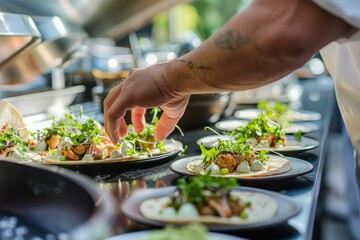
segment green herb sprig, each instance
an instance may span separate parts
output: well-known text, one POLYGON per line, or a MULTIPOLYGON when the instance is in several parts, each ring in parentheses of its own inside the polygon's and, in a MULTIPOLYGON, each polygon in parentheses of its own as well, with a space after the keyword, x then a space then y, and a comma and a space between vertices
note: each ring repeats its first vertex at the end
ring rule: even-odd
POLYGON ((203 206, 205 202, 205 198, 209 197, 209 193, 216 195, 227 195, 232 187, 238 186, 237 178, 224 178, 212 177, 207 174, 205 175, 199 175, 187 178, 181 178, 177 183, 177 190, 179 191, 172 196, 172 202, 171 206, 178 210, 181 205, 185 203, 191 203, 197 206, 203 206))
POLYGON ((9 127, 9 128, 1 130, 0 131, 0 149, 1 149, 8 147, 20 146, 23 150, 26 150, 26 148, 29 144, 20 134, 19 130, 16 129, 12 127, 9 127))

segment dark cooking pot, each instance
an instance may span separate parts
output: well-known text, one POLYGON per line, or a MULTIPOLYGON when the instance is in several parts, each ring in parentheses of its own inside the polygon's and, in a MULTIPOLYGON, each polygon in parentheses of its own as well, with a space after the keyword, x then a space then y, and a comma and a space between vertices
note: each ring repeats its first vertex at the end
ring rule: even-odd
POLYGON ((31 166, 10 161, 0 160, 0 218, 6 216, 12 216, 16 218, 29 229, 30 233, 36 229, 36 233, 45 236, 51 234, 56 237, 61 234, 62 239, 98 239, 110 234, 112 224, 114 220, 114 204, 113 200, 108 193, 101 190, 85 178, 78 175, 72 174, 68 171, 61 168, 48 168, 40 166, 31 166))
POLYGON ((215 93, 211 94, 192 95, 190 98, 189 103, 183 116, 180 120, 178 124, 179 127, 184 130, 188 130, 200 128, 213 124, 219 120, 228 106, 230 98, 230 93, 215 93))

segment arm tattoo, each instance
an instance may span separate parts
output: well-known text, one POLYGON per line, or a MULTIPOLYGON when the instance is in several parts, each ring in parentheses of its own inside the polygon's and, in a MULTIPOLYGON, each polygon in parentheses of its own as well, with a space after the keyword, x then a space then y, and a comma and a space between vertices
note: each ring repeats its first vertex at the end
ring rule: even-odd
POLYGON ((254 39, 257 28, 256 26, 248 35, 249 36, 242 36, 240 33, 233 30, 227 32, 223 35, 219 37, 215 40, 215 45, 220 48, 223 49, 231 51, 235 51, 239 49, 242 45, 248 44, 252 45, 258 50, 261 52, 261 49, 256 43, 254 39))
POLYGON ((198 65, 196 64, 191 61, 188 61, 188 63, 185 59, 181 59, 181 58, 179 59, 175 59, 175 61, 182 63, 188 64, 187 65, 187 67, 191 69, 209 70, 210 70, 213 68, 208 66, 198 65))
POLYGON ((217 39, 215 41, 216 46, 220 48, 225 49, 232 51, 239 49, 243 44, 247 43, 248 40, 244 37, 239 34, 238 32, 234 31, 228 31, 228 32, 221 36, 217 39))

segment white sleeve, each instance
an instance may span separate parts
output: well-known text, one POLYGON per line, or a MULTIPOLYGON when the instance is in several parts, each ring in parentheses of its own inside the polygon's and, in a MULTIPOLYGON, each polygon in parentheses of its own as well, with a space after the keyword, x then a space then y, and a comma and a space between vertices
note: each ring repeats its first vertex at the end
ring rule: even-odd
MULTIPOLYGON (((346 39, 346 41, 353 41, 360 40, 360 0, 311 0, 323 9, 328 12, 342 19, 359 30, 359 31, 355 32, 349 39, 346 39)), ((343 42, 344 40, 343 39, 338 42, 343 42)))

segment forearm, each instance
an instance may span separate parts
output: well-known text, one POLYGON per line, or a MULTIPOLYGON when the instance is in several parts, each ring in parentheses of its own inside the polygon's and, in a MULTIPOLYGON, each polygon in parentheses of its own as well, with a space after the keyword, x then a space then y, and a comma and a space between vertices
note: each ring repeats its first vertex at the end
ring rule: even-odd
POLYGON ((220 31, 195 50, 167 64, 164 79, 170 82, 171 91, 178 95, 213 92, 243 90, 258 87, 278 79, 302 65, 317 51, 328 43, 345 35, 351 30, 351 26, 322 10, 309 0, 293 0, 289 1, 277 0, 260 0, 254 2, 246 11, 233 17, 220 31), (331 30, 325 29, 330 26, 331 30))

